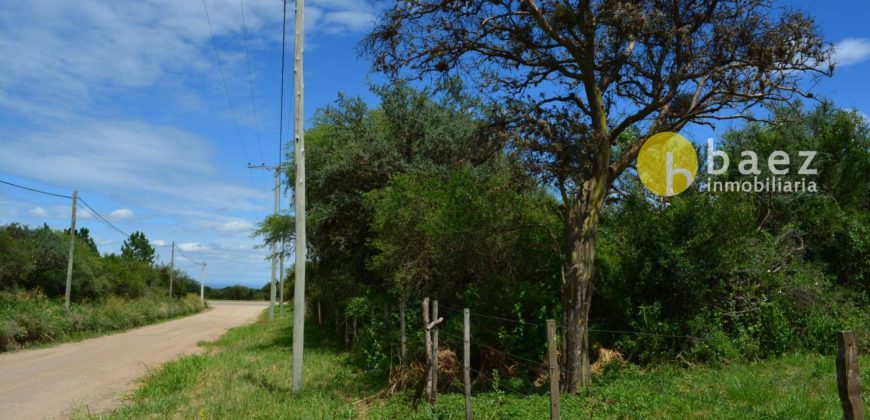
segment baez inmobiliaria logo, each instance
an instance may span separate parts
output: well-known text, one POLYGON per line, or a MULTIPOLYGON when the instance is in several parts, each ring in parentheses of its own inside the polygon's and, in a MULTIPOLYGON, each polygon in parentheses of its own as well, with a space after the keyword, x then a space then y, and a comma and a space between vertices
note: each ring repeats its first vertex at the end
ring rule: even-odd
MULTIPOLYGON (((732 180, 715 180, 716 176, 725 174, 729 168, 730 158, 726 152, 714 149, 713 140, 707 139, 707 160, 706 165, 707 175, 705 192, 772 192, 783 193, 804 192, 817 193, 816 181, 807 180, 807 176, 814 176, 818 171, 811 167, 816 151, 799 151, 795 164, 801 163, 796 173, 802 177, 798 179, 782 179, 791 171, 793 162, 790 155, 783 151, 773 151, 768 157, 766 162, 770 175, 762 178, 758 154, 752 151, 741 151, 741 161, 737 164, 738 173, 750 179, 732 180)), ((654 194, 665 197, 673 196, 686 190, 695 180, 698 170, 698 156, 691 142, 684 137, 674 132, 661 132, 649 138, 641 148, 637 161, 637 173, 642 183, 654 194)))

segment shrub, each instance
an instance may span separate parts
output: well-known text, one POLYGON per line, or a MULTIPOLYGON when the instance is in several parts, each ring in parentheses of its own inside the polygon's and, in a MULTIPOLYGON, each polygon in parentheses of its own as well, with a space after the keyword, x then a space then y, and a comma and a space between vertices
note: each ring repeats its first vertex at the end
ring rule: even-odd
POLYGON ((50 299, 38 292, 16 291, 18 292, 0 292, 0 351, 6 351, 37 343, 44 343, 85 334, 99 333, 136 327, 160 320, 198 312, 204 309, 197 296, 189 294, 180 299, 170 299, 162 295, 151 294, 137 299, 126 299, 118 297, 112 297, 87 303, 74 303, 68 312, 64 307, 62 299, 50 299))

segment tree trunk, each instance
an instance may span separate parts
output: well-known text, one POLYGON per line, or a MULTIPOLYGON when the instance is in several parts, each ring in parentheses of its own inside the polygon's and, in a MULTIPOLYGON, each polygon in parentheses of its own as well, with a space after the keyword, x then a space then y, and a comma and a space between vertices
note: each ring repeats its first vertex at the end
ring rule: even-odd
POLYGON ((588 386, 591 381, 591 373, 589 361, 588 323, 593 289, 592 279, 595 244, 600 214, 609 185, 607 166, 603 165, 604 170, 597 173, 601 174, 584 182, 576 200, 570 208, 567 220, 568 237, 565 261, 567 266, 563 271, 562 310, 562 322, 563 332, 561 362, 563 370, 560 383, 562 392, 576 393, 580 386, 588 386))

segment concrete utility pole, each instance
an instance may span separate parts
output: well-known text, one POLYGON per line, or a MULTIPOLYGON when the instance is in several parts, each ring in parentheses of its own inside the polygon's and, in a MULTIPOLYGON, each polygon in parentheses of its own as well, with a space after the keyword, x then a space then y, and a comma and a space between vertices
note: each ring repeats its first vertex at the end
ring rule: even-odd
MULTIPOLYGON (((270 293, 269 319, 270 321, 274 319, 274 313, 276 297, 276 270, 277 258, 276 243, 271 243, 271 255, 272 261, 271 270, 270 293)), ((279 210, 280 173, 282 166, 280 165, 253 165, 249 164, 248 169, 267 169, 275 171, 274 209, 274 214, 278 216, 279 210)))
POLYGON ((284 284, 285 274, 284 270, 285 250, 285 244, 282 239, 281 246, 280 258, 279 269, 279 286, 280 290, 279 297, 279 316, 283 316, 284 290, 284 284))
MULTIPOLYGON (((277 260, 276 243, 273 242, 271 246, 272 258, 271 277, 269 317, 270 321, 274 319, 276 296, 276 272, 277 260)), ((280 165, 275 167, 275 179, 274 202, 274 213, 277 217, 279 213, 279 207, 280 175, 280 165)))
POLYGON ((296 230, 294 300, 294 323, 293 327, 292 370, 293 379, 292 390, 298 392, 303 386, 303 361, 305 306, 306 231, 305 216, 305 176, 304 115, 303 45, 304 35, 304 0, 296 0, 294 48, 294 104, 295 170, 295 204, 296 230))
POLYGON ((77 199, 77 190, 74 190, 72 197, 72 214, 71 212, 70 243, 69 254, 67 271, 65 293, 65 308, 68 310, 70 306, 71 290, 71 283, 73 267, 74 251, 76 223, 77 199))
POLYGON ((171 258, 170 269, 169 295, 170 299, 172 296, 173 287, 174 279, 174 265, 175 245, 175 241, 173 241, 172 244, 171 258))
POLYGON ((207 264, 205 262, 201 263, 201 288, 200 293, 201 303, 205 304, 204 303, 204 289, 205 269, 207 264))

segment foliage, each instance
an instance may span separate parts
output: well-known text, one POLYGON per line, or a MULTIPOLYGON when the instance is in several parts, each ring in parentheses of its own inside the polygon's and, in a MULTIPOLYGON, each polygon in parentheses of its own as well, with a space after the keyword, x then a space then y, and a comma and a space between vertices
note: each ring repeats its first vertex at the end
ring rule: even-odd
POLYGON ((828 63, 832 50, 814 24, 812 17, 798 10, 779 10, 773 3, 748 0, 721 2, 675 1, 663 8, 659 1, 622 2, 565 0, 519 1, 468 0, 463 2, 423 0, 392 3, 363 44, 375 67, 393 79, 412 77, 457 75, 471 81, 499 110, 494 123, 510 141, 509 151, 522 157, 537 178, 560 193, 560 215, 566 225, 562 238, 563 271, 561 360, 566 370, 560 383, 564 390, 573 392, 590 381, 588 328, 593 289, 593 263, 601 210, 615 180, 632 165, 645 141, 661 131, 677 132, 690 123, 709 124, 725 119, 752 119, 749 110, 759 104, 776 103, 813 95, 801 89, 804 75, 819 77, 834 71, 819 63, 828 63))
POLYGON ((30 291, 0 292, 0 351, 12 350, 37 344, 83 338, 103 333, 122 330, 201 311, 204 307, 196 295, 188 295, 180 299, 169 299, 163 294, 158 295, 153 293, 134 299, 129 299, 112 296, 97 302, 71 305, 69 312, 65 309, 62 300, 51 299, 39 292, 30 291))
MULTIPOLYGON (((835 350, 834 332, 844 329, 858 330, 863 351, 870 351, 870 300, 867 276, 870 259, 868 176, 870 172, 870 139, 866 123, 855 114, 824 104, 811 111, 774 109, 774 116, 785 124, 755 125, 728 134, 723 148, 731 156, 730 171, 723 179, 742 179, 736 169, 741 150, 753 150, 763 161, 775 150, 785 151, 796 159, 802 149, 819 152, 812 166, 819 174, 807 177, 818 184, 819 193, 743 193, 700 191, 704 184, 664 202, 651 198, 629 178, 622 183, 629 195, 606 209, 599 245, 597 274, 601 283, 594 321, 606 329, 639 331, 652 334, 686 336, 670 338, 640 336, 624 337, 602 334, 595 338, 619 347, 637 361, 667 360, 678 354, 689 360, 721 361, 764 357, 800 348, 829 354, 835 350)), ((795 180, 802 160, 793 163, 788 179, 795 180)))
MULTIPOLYGON (((472 316, 476 352, 487 345, 529 360, 542 360, 543 322, 564 313, 558 290, 564 283, 562 244, 566 222, 553 210, 560 207, 559 191, 545 187, 547 181, 528 176, 516 155, 485 128, 483 108, 454 85, 447 95, 396 86, 376 89, 383 102, 380 109, 370 109, 357 99, 340 97, 336 105, 320 111, 307 137, 313 163, 309 166, 308 286, 309 308, 322 307, 323 318, 344 336, 356 364, 383 372, 396 361, 398 341, 398 303, 405 302, 409 340, 420 340, 420 301, 425 296, 439 300, 446 321, 441 327, 445 346, 462 331, 458 309, 469 306, 473 313, 522 322, 472 316)), ((740 150, 753 150, 765 158, 771 151, 817 150, 819 193, 789 194, 766 193, 754 194, 710 192, 705 178, 681 195, 665 199, 650 196, 630 173, 620 177, 602 212, 590 322, 592 343, 621 351, 631 361, 645 365, 678 361, 688 364, 763 359, 799 349, 831 354, 836 329, 858 330, 863 351, 870 350, 867 271, 868 257, 868 138, 865 120, 825 103, 814 109, 772 108, 770 117, 781 124, 757 123, 726 134, 723 147, 734 159, 725 179, 734 179, 740 150)), ((500 371, 503 381, 532 382, 534 371, 525 367, 511 373, 500 371)), ((419 347, 410 347, 411 361, 420 358, 419 347)), ((487 361, 477 357, 471 361, 476 369, 487 361)))
POLYGON ((131 234, 124 242, 121 249, 121 253, 122 257, 150 264, 154 264, 155 250, 142 232, 136 231, 131 234))
POLYGON ((261 300, 268 299, 268 294, 264 294, 261 290, 251 288, 246 286, 238 285, 234 285, 221 288, 214 288, 206 286, 204 291, 206 299, 221 300, 261 300))
MULTIPOLYGON (((110 254, 102 256, 89 243, 93 242, 86 231, 77 231, 74 257, 71 296, 72 301, 98 300, 112 296, 131 298, 141 297, 151 289, 157 294, 168 293, 169 266, 153 265, 154 251, 142 232, 134 232, 125 243, 122 256, 110 254)), ((69 245, 68 230, 64 232, 50 229, 46 224, 36 229, 14 223, 0 227, 0 291, 37 290, 51 298, 64 296, 65 290, 69 245)), ((199 293, 198 282, 179 269, 175 272, 175 287, 183 292, 199 293)))
MULTIPOLYGON (((335 106, 319 110, 313 128, 306 134, 308 155, 308 248, 312 262, 308 267, 308 294, 311 302, 320 302, 328 320, 347 326, 360 358, 370 367, 388 367, 388 351, 395 337, 395 317, 383 316, 403 300, 414 314, 423 295, 440 299, 445 306, 473 305, 481 311, 508 307, 513 315, 541 322, 556 309, 549 297, 559 288, 557 242, 553 239, 561 234, 561 224, 550 212, 556 201, 523 172, 515 158, 502 154, 499 139, 492 136, 482 118, 484 111, 476 100, 465 95, 457 83, 451 80, 443 94, 414 90, 402 84, 373 89, 381 98, 381 107, 372 111, 359 99, 340 97, 335 106)), ((499 329, 492 329, 492 342, 528 347, 528 342, 499 329)))

